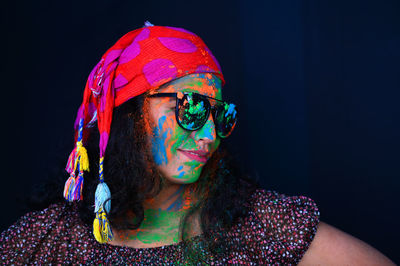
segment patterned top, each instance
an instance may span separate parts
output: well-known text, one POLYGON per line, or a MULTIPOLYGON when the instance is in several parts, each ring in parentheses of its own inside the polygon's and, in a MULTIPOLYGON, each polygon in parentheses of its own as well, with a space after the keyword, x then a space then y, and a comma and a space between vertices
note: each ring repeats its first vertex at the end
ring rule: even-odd
MULTIPOLYGON (((185 264, 182 242, 171 245, 151 248, 132 248, 98 243, 92 235, 91 228, 81 221, 73 204, 67 203, 57 203, 42 211, 29 213, 21 218, 0 236, 0 255, 1 263, 12 264, 107 264, 119 265, 134 264, 141 265, 168 264, 185 264)), ((217 256, 211 256, 203 244, 204 238, 200 235, 191 239, 207 264, 217 265, 224 264, 245 264, 249 265, 266 264, 279 264, 292 265, 298 263, 308 248, 315 235, 319 221, 319 212, 313 200, 303 196, 294 196, 290 197, 276 192, 259 189, 250 197, 251 209, 241 223, 235 225, 223 235, 231 248, 224 253, 217 256)))

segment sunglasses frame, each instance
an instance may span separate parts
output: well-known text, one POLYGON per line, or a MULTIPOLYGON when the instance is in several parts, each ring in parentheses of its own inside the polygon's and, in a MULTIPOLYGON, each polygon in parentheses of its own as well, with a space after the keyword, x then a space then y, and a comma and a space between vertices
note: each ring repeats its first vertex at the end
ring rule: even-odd
MULTIPOLYGON (((217 111, 215 106, 217 106, 211 104, 209 99, 211 99, 219 103, 220 104, 225 104, 230 105, 227 102, 213 98, 213 97, 208 96, 193 92, 173 92, 169 93, 167 92, 165 93, 158 93, 150 94, 149 97, 175 97, 176 99, 175 112, 175 118, 180 127, 181 127, 186 130, 191 131, 195 131, 201 129, 205 124, 207 120, 205 121, 203 125, 197 128, 189 129, 185 128, 181 123, 179 117, 179 103, 178 101, 182 99, 185 95, 190 94, 194 94, 199 97, 204 99, 207 100, 208 104, 211 108, 207 108, 207 113, 206 117, 208 118, 211 112, 213 117, 214 123, 215 126, 218 126, 215 124, 216 122, 216 113, 217 111), (181 98, 177 97, 181 94, 183 94, 181 98)), ((217 129, 216 128, 216 132, 220 138, 227 138, 231 133, 236 125, 237 119, 236 120, 232 127, 229 134, 225 136, 219 134, 217 129)))

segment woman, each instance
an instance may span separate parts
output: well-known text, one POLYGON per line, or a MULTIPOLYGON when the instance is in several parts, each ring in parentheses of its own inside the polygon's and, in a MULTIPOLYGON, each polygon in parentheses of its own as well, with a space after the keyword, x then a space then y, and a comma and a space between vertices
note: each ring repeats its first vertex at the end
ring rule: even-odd
POLYGON ((68 160, 66 169, 69 175, 64 187, 64 196, 69 202, 57 202, 41 212, 28 213, 1 235, 1 260, 6 263, 117 264, 289 264, 368 264, 391 265, 391 261, 369 246, 319 221, 318 209, 313 201, 305 197, 291 197, 264 190, 240 172, 223 147, 223 141, 230 135, 236 124, 237 113, 235 105, 222 100, 222 89, 224 78, 218 63, 203 41, 196 35, 183 29, 157 26, 146 23, 144 27, 128 33, 106 52, 90 74, 84 92, 83 102, 79 109, 75 125, 75 147, 68 160))

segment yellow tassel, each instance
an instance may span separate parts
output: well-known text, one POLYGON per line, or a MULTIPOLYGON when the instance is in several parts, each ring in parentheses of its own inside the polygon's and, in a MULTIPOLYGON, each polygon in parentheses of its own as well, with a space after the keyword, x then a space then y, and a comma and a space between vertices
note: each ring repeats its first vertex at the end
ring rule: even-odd
POLYGON ((100 211, 96 213, 96 217, 93 223, 93 233, 95 237, 96 240, 100 243, 106 243, 112 240, 113 238, 111 227, 105 213, 101 208, 100 211))
POLYGON ((96 241, 98 241, 100 243, 104 243, 101 235, 100 222, 99 214, 96 213, 96 218, 94 219, 93 226, 93 233, 95 237, 96 241))
POLYGON ((82 170, 90 172, 89 171, 89 162, 86 148, 82 146, 81 148, 80 146, 79 153, 80 157, 79 162, 82 168, 82 170))
MULTIPOLYGON (((81 168, 81 170, 90 172, 89 171, 89 161, 86 148, 83 146, 82 141, 78 141, 80 142, 77 142, 77 154, 76 156, 78 159, 79 164, 81 168)), ((78 164, 75 164, 75 168, 76 166, 78 164)))

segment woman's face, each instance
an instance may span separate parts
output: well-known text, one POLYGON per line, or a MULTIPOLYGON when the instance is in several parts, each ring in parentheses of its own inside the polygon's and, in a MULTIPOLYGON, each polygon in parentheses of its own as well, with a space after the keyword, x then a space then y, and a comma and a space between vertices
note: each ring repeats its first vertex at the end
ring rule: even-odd
MULTIPOLYGON (((169 182, 181 184, 189 184, 197 181, 201 173, 202 168, 220 144, 220 140, 217 136, 211 112, 206 123, 199 130, 193 131, 189 131, 180 127, 176 120, 175 116, 176 98, 170 97, 151 97, 148 99, 149 105, 149 109, 150 126, 152 131, 151 138, 152 154, 158 169, 169 182)), ((155 92, 159 93, 186 92, 192 92, 197 93, 221 100, 221 80, 212 74, 205 73, 199 74, 191 74, 175 80, 163 86, 155 92)))

